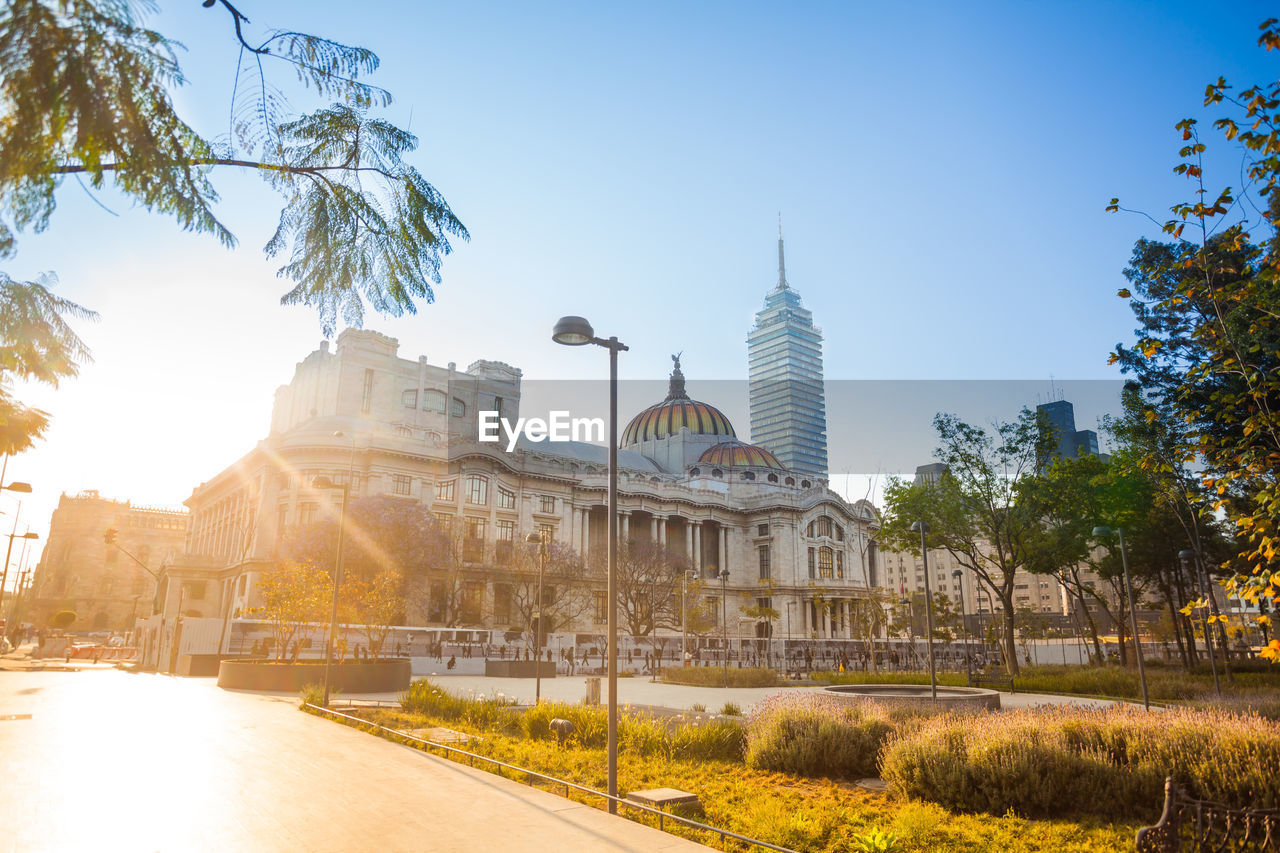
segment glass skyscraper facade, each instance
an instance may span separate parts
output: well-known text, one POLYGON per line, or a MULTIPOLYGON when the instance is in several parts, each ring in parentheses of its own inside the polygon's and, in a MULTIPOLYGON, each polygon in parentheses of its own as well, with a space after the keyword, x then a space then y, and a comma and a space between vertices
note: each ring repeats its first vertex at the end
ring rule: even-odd
POLYGON ((822 333, 813 323, 812 313, 803 308, 799 294, 786 281, 783 240, 780 233, 778 243, 778 284, 766 296, 764 309, 756 314, 754 326, 748 335, 749 397, 752 442, 768 449, 790 470, 826 478, 828 465, 822 359, 822 333))

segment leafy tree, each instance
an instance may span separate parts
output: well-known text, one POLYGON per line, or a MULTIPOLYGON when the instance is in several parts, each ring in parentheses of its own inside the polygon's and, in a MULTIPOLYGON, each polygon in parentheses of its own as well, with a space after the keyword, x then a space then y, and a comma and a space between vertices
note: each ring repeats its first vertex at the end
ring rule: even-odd
POLYGON ((0 271, 0 454, 11 455, 26 451, 45 432, 49 424, 49 413, 24 405, 13 396, 13 382, 18 381, 36 381, 56 387, 61 379, 77 376, 80 366, 92 360, 88 348, 70 327, 67 318, 94 320, 99 315, 69 300, 56 296, 51 290, 58 280, 52 273, 42 274, 37 281, 19 282, 0 271))
MULTIPOLYGON (((1244 544, 1253 574, 1242 590, 1247 599, 1274 598, 1280 589, 1272 580, 1280 563, 1280 362, 1280 239, 1275 227, 1280 208, 1280 81, 1236 90, 1221 77, 1206 88, 1204 106, 1228 109, 1213 127, 1244 151, 1244 187, 1214 191, 1207 187, 1202 156, 1207 149, 1195 120, 1187 119, 1176 124, 1184 142, 1176 172, 1191 180, 1195 200, 1172 205, 1172 216, 1160 225, 1170 242, 1139 240, 1125 274, 1133 287, 1118 291, 1129 302, 1139 323, 1133 347, 1118 344, 1111 358, 1140 382, 1153 420, 1162 406, 1190 426, 1189 436, 1203 465, 1202 480, 1213 496, 1214 508, 1227 512, 1244 544), (1248 210, 1256 211, 1257 219, 1250 222, 1248 210)), ((1263 22, 1259 44, 1270 51, 1280 46, 1276 18, 1263 22)), ((1107 209, 1123 210, 1116 198, 1107 209)), ((1280 653, 1279 642, 1268 653, 1280 653)))
POLYGON ((920 535, 909 528, 914 521, 924 521, 930 526, 926 547, 946 550, 959 565, 969 570, 1003 605, 1003 652, 1010 675, 1018 673, 1013 625, 1014 611, 1013 596, 1016 573, 1029 563, 1031 538, 1041 523, 1038 515, 1020 498, 1023 479, 1034 476, 1038 460, 1047 458, 1052 447, 1052 437, 1034 413, 1024 409, 1015 421, 995 424, 993 433, 966 423, 953 415, 939 413, 933 421, 941 443, 934 455, 947 466, 947 473, 935 481, 918 485, 895 478, 891 479, 885 493, 886 510, 879 538, 894 550, 920 555, 920 535))
MULTIPOLYGON (((456 624, 461 610, 461 575, 464 563, 465 541, 462 526, 441 521, 419 502, 387 495, 377 495, 351 501, 348 507, 346 537, 344 548, 344 575, 346 579, 370 582, 388 571, 397 578, 397 593, 422 615, 438 614, 446 624, 456 624)), ((289 558, 329 570, 335 560, 339 520, 337 511, 333 511, 313 524, 293 530, 284 543, 289 558)))
POLYGON ((366 637, 369 653, 375 659, 379 658, 392 626, 403 621, 405 609, 405 598, 401 591, 402 585, 400 576, 391 571, 383 571, 370 580, 360 577, 345 579, 339 596, 347 602, 347 617, 361 626, 366 637))
POLYGON ((865 644, 868 651, 870 671, 874 673, 879 670, 875 652, 875 641, 886 629, 889 622, 889 616, 886 612, 887 595, 880 591, 869 587, 864 598, 855 599, 852 611, 852 626, 854 631, 865 644))
POLYGON ((257 585, 261 596, 262 605, 250 611, 261 613, 271 627, 273 640, 272 647, 278 660, 282 661, 291 655, 296 658, 295 637, 307 623, 318 623, 326 620, 326 606, 332 601, 332 580, 327 572, 310 565, 285 560, 271 571, 265 573, 257 585))
POLYGON ((13 257, 19 231, 46 229, 56 206, 56 193, 68 175, 85 178, 92 188, 111 187, 145 208, 174 218, 183 229, 209 234, 230 248, 237 240, 215 214, 214 173, 226 170, 255 172, 285 200, 276 230, 264 247, 268 257, 285 256, 278 274, 292 282, 281 303, 314 306, 328 335, 339 319, 360 326, 366 305, 391 316, 415 312, 415 300, 431 301, 450 236, 466 240, 468 233, 440 194, 403 157, 417 147, 417 138, 371 113, 392 101, 388 92, 363 81, 380 63, 372 51, 295 31, 271 30, 259 42, 250 41, 250 20, 227 0, 205 0, 204 7, 226 13, 227 30, 241 45, 227 137, 216 143, 188 123, 175 109, 174 94, 185 82, 173 40, 143 24, 148 7, 121 0, 5 0, 0 11, 0 181, 0 257, 13 257), (271 78, 272 67, 294 75, 293 91, 331 102, 306 113, 293 113, 281 82, 271 78))

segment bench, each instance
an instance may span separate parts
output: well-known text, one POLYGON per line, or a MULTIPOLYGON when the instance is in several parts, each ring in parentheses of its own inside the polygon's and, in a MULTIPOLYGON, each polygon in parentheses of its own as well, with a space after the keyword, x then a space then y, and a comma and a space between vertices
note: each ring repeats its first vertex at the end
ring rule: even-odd
POLYGON ((659 810, 659 829, 664 829, 664 817, 667 806, 680 806, 698 813, 702 808, 698 795, 692 793, 671 788, 659 788, 629 792, 625 799, 659 810))
POLYGON ((1011 693, 1016 692, 1013 677, 1006 673, 998 672, 974 672, 969 675, 968 682, 969 687, 981 687, 1002 688, 1011 693))
POLYGON ((1170 777, 1166 779, 1163 812, 1155 825, 1140 829, 1136 836, 1136 850, 1140 853, 1178 853, 1182 851, 1252 851, 1277 853, 1280 849, 1280 810, 1236 809, 1214 802, 1194 799, 1170 777))

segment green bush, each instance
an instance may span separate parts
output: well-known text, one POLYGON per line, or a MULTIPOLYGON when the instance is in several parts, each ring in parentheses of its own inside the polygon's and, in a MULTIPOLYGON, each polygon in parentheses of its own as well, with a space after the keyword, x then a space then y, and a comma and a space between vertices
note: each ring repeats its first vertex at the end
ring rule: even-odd
POLYGON ((742 724, 726 718, 697 723, 682 723, 669 734, 670 756, 676 759, 696 759, 701 760, 742 761, 746 746, 746 732, 742 724))
POLYGON ((1170 774, 1195 796, 1239 807, 1280 807, 1280 731, 1259 717, 1216 711, 1180 710, 1146 713, 1124 706, 1100 711, 1059 708, 964 716, 944 715, 900 730, 884 747, 881 774, 898 792, 959 810, 1041 817, 1087 814, 1106 818, 1153 819, 1161 811, 1163 779, 1170 774))
POLYGON ((878 759, 881 749, 894 727, 886 709, 871 702, 852 703, 829 697, 810 694, 783 694, 766 700, 752 713, 748 728, 746 760, 749 767, 813 776, 856 778, 878 775, 878 759))
POLYGON ((726 702, 722 708, 721 713, 727 716, 741 716, 741 708, 736 702, 726 702))
MULTIPOLYGON (((706 687, 723 687, 726 683, 726 669, 722 667, 669 667, 661 670, 662 680, 667 683, 706 687)), ((772 687, 783 683, 776 671, 765 668, 728 668, 727 673, 728 687, 772 687)))

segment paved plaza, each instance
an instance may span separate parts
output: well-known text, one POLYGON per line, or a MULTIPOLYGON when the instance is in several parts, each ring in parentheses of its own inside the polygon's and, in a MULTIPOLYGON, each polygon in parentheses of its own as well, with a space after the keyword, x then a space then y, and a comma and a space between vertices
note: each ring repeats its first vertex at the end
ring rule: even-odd
POLYGON ((0 753, 6 774, 0 798, 0 850, 17 851, 401 851, 492 851, 518 848, 529 853, 563 851, 693 851, 707 848, 551 793, 416 751, 298 711, 295 700, 220 690, 211 681, 95 670, 76 672, 0 672, 0 753))

